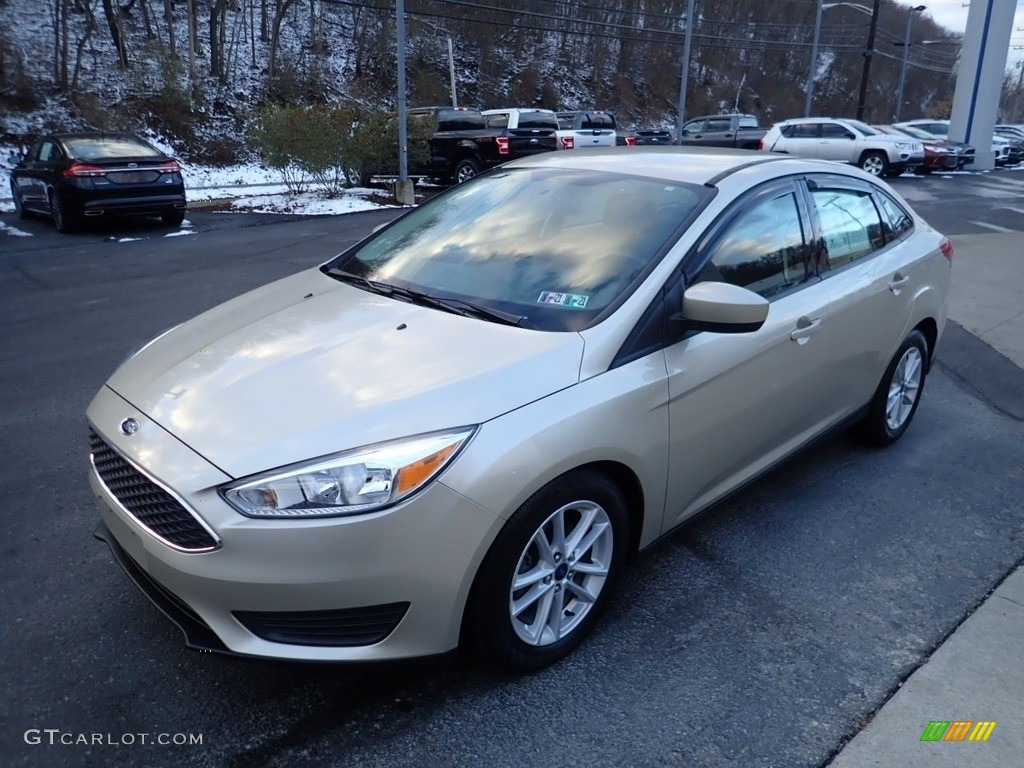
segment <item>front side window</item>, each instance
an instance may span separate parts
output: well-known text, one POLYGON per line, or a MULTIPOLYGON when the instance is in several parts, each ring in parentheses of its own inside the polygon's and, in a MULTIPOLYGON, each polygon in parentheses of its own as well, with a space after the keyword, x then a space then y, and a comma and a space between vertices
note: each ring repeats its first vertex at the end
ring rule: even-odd
POLYGON ((822 124, 822 138, 837 139, 851 139, 856 138, 849 130, 838 124, 822 124))
POLYGON ((710 260, 699 275, 698 281, 711 280, 735 284, 770 298, 817 275, 814 265, 807 258, 806 240, 796 199, 794 193, 788 192, 756 204, 733 221, 713 246, 710 260))
POLYGON ((870 194, 866 191, 847 189, 819 189, 811 189, 811 195, 818 218, 830 268, 835 269, 859 259, 883 246, 885 242, 880 217, 870 194))
POLYGON ((720 119, 712 119, 708 120, 708 126, 707 130, 710 132, 725 132, 730 130, 731 124, 731 120, 727 118, 722 118, 720 119))
POLYGON ((695 120, 684 125, 683 130, 684 135, 695 135, 703 132, 704 120, 695 120))
POLYGON ((712 192, 702 186, 635 177, 617 173, 547 168, 523 168, 491 173, 457 187, 409 212, 392 226, 329 263, 323 270, 339 279, 361 278, 443 298, 455 299, 526 318, 529 325, 545 330, 566 331, 583 329, 606 308, 635 288, 634 283, 712 192))

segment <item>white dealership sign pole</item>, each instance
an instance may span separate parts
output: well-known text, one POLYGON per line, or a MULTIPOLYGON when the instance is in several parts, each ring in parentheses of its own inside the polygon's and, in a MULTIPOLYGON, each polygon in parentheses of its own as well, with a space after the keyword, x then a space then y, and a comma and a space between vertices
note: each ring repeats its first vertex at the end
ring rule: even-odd
POLYGON ((973 0, 970 4, 966 29, 962 46, 949 133, 951 139, 975 145, 976 152, 973 170, 991 170, 994 166, 994 155, 990 147, 1000 99, 1016 4, 1016 0, 973 0))

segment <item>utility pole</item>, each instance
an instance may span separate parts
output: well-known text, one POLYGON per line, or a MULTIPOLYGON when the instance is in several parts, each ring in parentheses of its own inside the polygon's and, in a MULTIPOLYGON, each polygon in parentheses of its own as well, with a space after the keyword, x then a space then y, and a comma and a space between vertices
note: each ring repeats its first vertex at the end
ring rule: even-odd
POLYGON ((804 115, 805 117, 809 117, 811 113, 814 84, 817 70, 818 50, 821 22, 823 7, 823 0, 818 0, 816 12, 816 17, 813 38, 810 71, 807 84, 804 115))
POLYGON ((686 22, 679 102, 678 108, 677 142, 681 141, 683 125, 685 120, 686 96, 692 37, 694 21, 694 8, 695 0, 688 0, 685 22, 686 22))
POLYGON ((450 85, 452 104, 453 108, 458 108, 457 97, 456 82, 454 62, 452 37, 448 37, 448 53, 449 63, 450 85))
POLYGON ((903 43, 903 53, 895 113, 895 118, 894 122, 899 122, 900 120, 906 74, 910 44, 911 27, 913 19, 915 13, 923 12, 927 8, 923 4, 910 9, 907 19, 904 42, 903 43))
POLYGON ((871 61, 873 57, 875 38, 880 8, 881 0, 874 0, 866 49, 864 53, 864 60, 856 112, 856 120, 864 120, 864 115, 871 61))
POLYGON ((396 0, 396 25, 397 69, 398 141, 399 176, 394 192, 397 202, 404 204, 414 204, 413 185, 408 176, 407 117, 406 88, 405 21, 404 0, 396 0))

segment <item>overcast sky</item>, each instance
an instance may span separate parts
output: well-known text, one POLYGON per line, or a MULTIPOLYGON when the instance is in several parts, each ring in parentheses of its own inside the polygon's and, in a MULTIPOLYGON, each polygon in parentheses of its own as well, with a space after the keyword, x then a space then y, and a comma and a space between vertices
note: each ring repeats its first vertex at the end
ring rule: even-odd
MULTIPOLYGON (((902 2, 906 5, 924 4, 927 8, 925 14, 931 16, 934 21, 952 31, 959 33, 963 33, 966 27, 969 8, 968 0, 924 0, 920 3, 902 2)), ((1010 49, 1008 56, 1008 67, 1024 58, 1024 2, 1017 1, 1014 23, 1014 30, 1011 34, 1010 49)), ((980 4, 985 0, 974 0, 980 4)))

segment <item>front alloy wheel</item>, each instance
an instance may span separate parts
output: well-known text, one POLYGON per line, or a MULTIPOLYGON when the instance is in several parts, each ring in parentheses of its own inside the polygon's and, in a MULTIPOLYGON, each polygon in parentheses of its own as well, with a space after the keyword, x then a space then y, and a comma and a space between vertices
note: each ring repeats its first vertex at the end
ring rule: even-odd
POLYGON ((537 647, 550 645, 573 632, 585 618, 596 602, 607 580, 614 545, 612 527, 607 512, 599 505, 590 501, 578 501, 559 508, 538 528, 522 553, 511 583, 509 598, 509 616, 516 635, 524 642, 537 647))
POLYGON ((879 177, 885 175, 888 171, 888 161, 885 155, 880 152, 868 152, 862 159, 860 163, 861 169, 873 176, 879 177))
POLYGON ((608 477, 591 470, 578 470, 556 479, 529 498, 509 520, 493 544, 478 573, 468 607, 467 618, 482 659, 490 665, 516 672, 535 671, 560 659, 572 651, 594 627, 626 556, 628 517, 623 493, 608 477))

